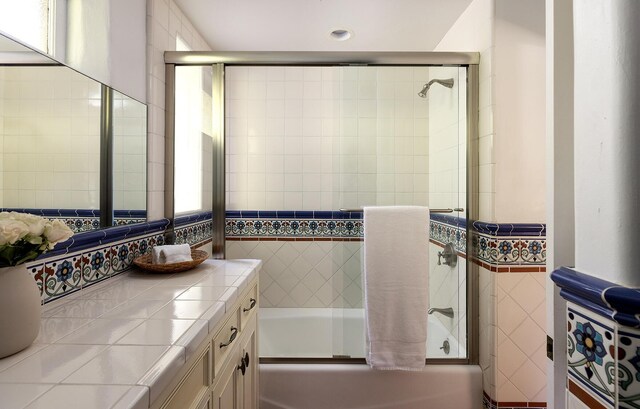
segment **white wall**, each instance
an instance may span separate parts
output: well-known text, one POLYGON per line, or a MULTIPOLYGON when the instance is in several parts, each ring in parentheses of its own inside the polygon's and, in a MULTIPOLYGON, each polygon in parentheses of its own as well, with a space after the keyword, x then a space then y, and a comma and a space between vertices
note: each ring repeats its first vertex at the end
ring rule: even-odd
POLYGON ((495 166, 493 112, 494 108, 493 87, 494 78, 492 64, 494 48, 493 40, 494 0, 474 0, 436 46, 435 51, 473 51, 480 52, 479 79, 479 146, 480 156, 479 160, 480 172, 479 200, 480 208, 479 219, 485 221, 495 221, 494 199, 495 195, 494 170, 495 166))
MULTIPOLYGON (((547 147, 546 163, 547 183, 547 272, 563 265, 568 266, 574 265, 575 242, 574 201, 573 110, 573 0, 546 0, 546 51, 547 77, 546 81, 547 95, 546 101, 547 147)), ((553 351, 556 360, 547 360, 547 375, 548 407, 552 409, 561 409, 565 407, 565 383, 567 367, 565 338, 567 330, 566 319, 566 302, 559 294, 559 290, 548 276, 546 285, 547 313, 547 334, 555 340, 553 351)))
POLYGON ((494 154, 497 162, 494 169, 495 197, 495 214, 497 222, 545 222, 545 216, 545 52, 545 9, 543 0, 523 0, 515 2, 508 0, 495 0, 495 26, 494 79, 493 88, 495 100, 494 115, 494 154))
MULTIPOLYGON (((503 0, 474 0, 436 47, 437 51, 479 51, 481 55, 479 71, 479 136, 480 220, 505 223, 522 222, 544 222, 545 218, 544 97, 545 84, 544 71, 545 44, 544 31, 544 2, 537 0, 515 2, 503 0)), ((501 402, 532 402, 545 400, 545 358, 542 352, 544 345, 545 311, 545 274, 505 272, 498 274, 480 266, 480 365, 483 370, 483 388, 492 398, 501 402)))
MULTIPOLYGON (((104 0, 88 2, 80 0, 67 0, 68 25, 66 49, 62 61, 85 74, 122 92, 142 102, 146 102, 146 37, 144 24, 146 5, 146 0, 104 0)), ((57 53, 54 57, 61 58, 63 54, 57 53)))
POLYGON ((640 33, 640 3, 632 0, 621 0, 614 2, 603 2, 587 0, 574 0, 575 66, 575 140, 576 270, 627 286, 640 286, 640 277, 637 273, 636 249, 640 240, 638 204, 640 197, 640 163, 638 159, 640 152, 638 112, 640 112, 639 74, 637 67, 640 62, 640 49, 636 41, 640 33))

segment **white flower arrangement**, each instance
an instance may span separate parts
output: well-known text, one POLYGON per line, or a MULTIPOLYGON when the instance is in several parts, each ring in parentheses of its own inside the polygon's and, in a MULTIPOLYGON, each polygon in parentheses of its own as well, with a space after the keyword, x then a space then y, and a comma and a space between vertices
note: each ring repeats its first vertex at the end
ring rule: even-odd
POLYGON ((73 235, 73 231, 60 220, 51 220, 38 216, 26 213, 10 212, 0 212, 0 267, 15 266, 35 259, 40 255, 53 248, 58 243, 67 240, 73 235))

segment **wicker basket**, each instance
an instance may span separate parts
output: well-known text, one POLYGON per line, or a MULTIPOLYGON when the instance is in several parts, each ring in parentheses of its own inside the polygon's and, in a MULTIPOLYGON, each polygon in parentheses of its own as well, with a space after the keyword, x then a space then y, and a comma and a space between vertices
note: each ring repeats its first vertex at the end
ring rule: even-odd
POLYGON ((200 264, 209 257, 206 251, 192 249, 191 252, 192 261, 188 261, 166 264, 152 264, 152 254, 150 253, 140 256, 133 260, 133 263, 140 268, 149 272, 162 273, 175 273, 189 270, 200 264))

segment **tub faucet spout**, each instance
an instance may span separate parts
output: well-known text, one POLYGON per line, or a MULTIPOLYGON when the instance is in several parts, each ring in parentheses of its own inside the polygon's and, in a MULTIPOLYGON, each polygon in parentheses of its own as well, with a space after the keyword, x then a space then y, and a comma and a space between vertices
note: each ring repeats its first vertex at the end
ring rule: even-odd
POLYGON ((452 307, 447 307, 449 308, 431 308, 428 310, 428 314, 432 314, 435 312, 439 313, 446 316, 446 317, 453 318, 454 316, 454 311, 452 307))

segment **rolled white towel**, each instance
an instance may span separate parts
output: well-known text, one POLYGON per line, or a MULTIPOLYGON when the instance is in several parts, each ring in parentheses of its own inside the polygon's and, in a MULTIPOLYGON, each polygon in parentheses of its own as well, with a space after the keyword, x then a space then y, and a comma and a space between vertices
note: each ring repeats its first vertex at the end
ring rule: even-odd
POLYGON ((171 245, 157 246, 152 249, 152 264, 165 264, 188 261, 192 261, 190 245, 186 244, 180 245, 171 245))

